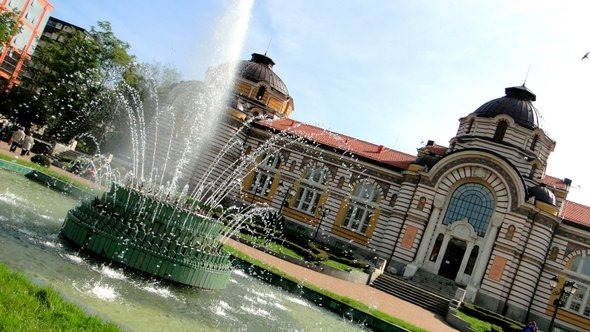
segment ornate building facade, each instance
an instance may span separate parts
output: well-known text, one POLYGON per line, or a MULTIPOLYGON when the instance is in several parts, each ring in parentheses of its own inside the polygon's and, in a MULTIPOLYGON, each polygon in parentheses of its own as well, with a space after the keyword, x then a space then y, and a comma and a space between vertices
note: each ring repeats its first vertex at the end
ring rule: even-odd
POLYGON ((590 207, 566 200, 572 180, 552 177, 545 173, 549 157, 556 144, 539 126, 537 109, 532 105, 537 96, 525 86, 508 87, 503 96, 485 103, 460 119, 456 134, 445 147, 430 141, 414 155, 397 151, 290 119, 294 104, 285 84, 272 70, 274 62, 265 55, 253 54, 252 60, 240 62, 231 107, 207 158, 211 158, 238 129, 241 125, 257 116, 265 119, 250 122, 247 129, 239 133, 246 154, 273 138, 274 150, 259 155, 244 179, 240 192, 235 192, 236 199, 248 203, 266 204, 281 211, 290 228, 301 234, 365 257, 376 257, 387 260, 387 272, 410 278, 419 271, 441 276, 465 289, 467 301, 522 321, 536 319, 542 326, 547 326, 553 314, 558 291, 566 282, 575 281, 578 289, 557 312, 556 325, 564 331, 590 330, 590 207), (552 289, 550 282, 555 276, 559 285, 552 289))

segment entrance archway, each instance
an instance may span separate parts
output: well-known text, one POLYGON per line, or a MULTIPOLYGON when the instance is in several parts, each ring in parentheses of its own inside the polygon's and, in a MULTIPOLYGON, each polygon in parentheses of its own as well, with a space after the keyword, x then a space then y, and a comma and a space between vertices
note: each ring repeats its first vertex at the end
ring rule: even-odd
POLYGON ((455 280, 459 271, 462 262, 466 251, 467 242, 456 238, 452 238, 449 242, 443 257, 438 273, 439 275, 452 280, 455 280))

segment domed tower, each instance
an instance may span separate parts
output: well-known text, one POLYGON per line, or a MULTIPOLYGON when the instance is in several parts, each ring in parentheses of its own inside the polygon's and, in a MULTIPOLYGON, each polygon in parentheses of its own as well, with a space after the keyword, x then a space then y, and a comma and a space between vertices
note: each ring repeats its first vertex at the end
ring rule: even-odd
MULTIPOLYGON (((211 129, 209 139, 201 147, 202 151, 197 152, 199 162, 193 170, 190 183, 194 185, 201 183, 205 178, 214 179, 225 177, 224 170, 236 168, 235 164, 246 152, 245 143, 248 138, 247 130, 241 130, 249 119, 259 116, 268 119, 288 117, 294 111, 294 101, 289 95, 287 86, 272 69, 275 64, 272 59, 263 54, 253 53, 249 61, 244 60, 237 63, 235 75, 233 79, 233 89, 228 100, 227 109, 219 123, 211 129), (216 164, 213 170, 208 169, 211 164, 216 164)), ((205 85, 215 85, 215 80, 225 79, 227 76, 222 75, 227 71, 229 64, 223 64, 209 69, 205 78, 205 85)), ((227 197, 238 197, 238 188, 227 197)))
POLYGON ((272 118, 281 117, 287 117, 294 111, 294 101, 289 95, 287 87, 281 79, 272 69, 275 64, 273 60, 265 55, 254 53, 249 61, 241 61, 238 66, 236 76, 236 82, 234 90, 234 100, 232 106, 232 113, 236 118, 245 119, 252 116, 263 116, 272 118))
POLYGON ((535 196, 536 199, 555 206, 556 202, 554 194, 548 189, 544 187, 541 180, 544 176, 549 156, 555 147, 555 141, 548 137, 544 130, 539 125, 539 113, 532 103, 536 100, 536 95, 523 85, 505 89, 505 96, 494 99, 484 104, 467 116, 459 120, 460 124, 456 135, 450 142, 450 151, 457 151, 467 149, 480 149, 496 153, 511 163, 521 176, 527 188, 528 197, 535 196))

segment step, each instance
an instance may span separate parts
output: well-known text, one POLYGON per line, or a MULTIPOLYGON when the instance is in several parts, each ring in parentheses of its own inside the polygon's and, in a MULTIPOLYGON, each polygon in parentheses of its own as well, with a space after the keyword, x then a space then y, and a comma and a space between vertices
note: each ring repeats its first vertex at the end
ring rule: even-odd
POLYGON ((413 282, 408 281, 396 276, 385 273, 379 276, 371 285, 373 287, 406 301, 417 305, 442 316, 446 315, 450 301, 452 300, 452 297, 437 294, 428 289, 421 287, 413 282))

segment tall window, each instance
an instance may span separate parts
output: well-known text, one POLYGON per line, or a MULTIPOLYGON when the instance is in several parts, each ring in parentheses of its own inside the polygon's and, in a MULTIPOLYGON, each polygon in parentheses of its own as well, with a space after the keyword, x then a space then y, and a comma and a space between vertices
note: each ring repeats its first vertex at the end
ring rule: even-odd
POLYGON ((248 191, 256 195, 268 196, 271 187, 274 180, 275 175, 279 168, 281 163, 281 159, 279 154, 262 155, 262 162, 258 165, 254 175, 254 179, 249 187, 248 191))
POLYGON ((531 179, 535 178, 535 174, 537 170, 537 166, 536 165, 532 165, 529 175, 530 180, 531 179))
POLYGON ((257 92, 256 99, 261 100, 264 96, 266 89, 264 86, 261 86, 258 90, 257 92))
POLYGON ((466 132, 467 134, 471 133, 472 129, 473 129, 474 119, 471 119, 469 122, 468 127, 466 132))
POLYGON ((585 284, 578 281, 578 289, 575 294, 570 295, 565 307, 569 310, 585 317, 590 317, 590 257, 586 253, 573 257, 571 264, 571 271, 580 275, 580 279, 585 279, 589 282, 585 284))
POLYGON ((363 182, 356 184, 353 190, 351 199, 345 217, 342 227, 346 228, 353 231, 365 234, 372 216, 376 208, 379 197, 378 191, 376 185, 368 182, 363 182))
POLYGON ((535 135, 532 140, 530 149, 531 151, 535 151, 536 145, 538 141, 539 137, 539 135, 535 135))
POLYGON ((497 141, 502 141, 504 138, 508 125, 507 121, 503 120, 500 120, 495 131, 493 139, 497 141))
POLYGON ((465 272, 464 273, 471 276, 479 253, 479 246, 474 246, 470 254, 467 264, 465 268, 465 272))
POLYGON ((301 185, 297 194, 297 199, 295 208, 309 214, 315 214, 321 195, 325 189, 325 182, 327 178, 327 170, 320 166, 310 166, 305 170, 304 176, 301 180, 301 185))
POLYGON ((494 201, 493 196, 489 189, 482 185, 477 183, 467 183, 457 188, 452 195, 442 224, 448 224, 465 219, 472 225, 479 236, 484 237, 492 214, 494 209, 494 201))

